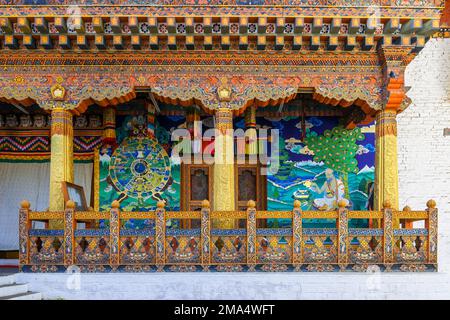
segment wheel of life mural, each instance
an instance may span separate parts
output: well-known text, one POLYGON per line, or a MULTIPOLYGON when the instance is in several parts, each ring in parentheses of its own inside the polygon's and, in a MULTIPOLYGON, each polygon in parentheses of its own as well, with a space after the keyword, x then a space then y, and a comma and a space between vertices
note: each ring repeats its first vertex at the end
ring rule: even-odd
POLYGON ((141 199, 149 197, 164 190, 170 179, 171 175, 171 168, 169 156, 165 150, 160 146, 156 140, 148 138, 126 138, 118 148, 114 152, 111 158, 109 172, 112 181, 118 190, 133 198, 141 199))

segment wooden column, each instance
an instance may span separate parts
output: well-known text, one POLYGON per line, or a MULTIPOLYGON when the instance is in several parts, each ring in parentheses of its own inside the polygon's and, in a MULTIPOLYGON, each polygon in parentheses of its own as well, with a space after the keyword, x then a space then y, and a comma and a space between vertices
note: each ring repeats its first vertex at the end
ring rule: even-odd
POLYGON ((74 212, 75 214, 75 205, 74 201, 70 200, 66 202, 66 207, 64 213, 64 264, 66 268, 75 264, 74 247, 75 249, 74 242, 74 230, 76 230, 74 212))
POLYGON ((383 247, 384 251, 383 260, 384 263, 393 263, 394 261, 393 248, 394 244, 393 225, 393 211, 389 202, 385 200, 383 211, 383 247))
POLYGON ((109 107, 104 109, 103 114, 103 124, 104 128, 103 135, 103 143, 106 144, 113 145, 113 146, 117 144, 116 137, 116 111, 113 107, 109 107))
POLYGON ((427 203, 427 207, 428 219, 427 223, 428 235, 428 263, 438 263, 437 257, 438 247, 438 210, 436 207, 436 202, 433 200, 429 200, 427 203))
MULTIPOLYGON (((375 191, 374 204, 375 210, 381 210, 385 201, 389 202, 392 209, 399 210, 398 177, 397 138, 397 124, 396 119, 397 113, 404 109, 411 102, 406 96, 404 84, 404 75, 405 69, 410 60, 414 57, 411 46, 402 46, 382 45, 378 51, 380 61, 382 65, 383 79, 382 97, 384 101, 382 110, 379 110, 376 116, 376 138, 375 191)), ((399 221, 394 221, 396 227, 399 221)))
MULTIPOLYGON (((214 145, 215 154, 214 155, 214 163, 213 174, 214 178, 213 199, 214 211, 235 211, 235 188, 234 157, 233 122, 232 124, 233 118, 232 111, 227 108, 221 108, 216 111, 216 128, 217 130, 214 145)), ((226 229, 235 228, 235 223, 234 219, 217 219, 215 226, 217 228, 226 229)))
POLYGON ((258 140, 256 128, 256 108, 255 106, 251 106, 246 109, 245 113, 246 137, 248 140, 248 144, 246 144, 246 154, 250 156, 254 156, 258 154, 258 140))
POLYGON ((29 220, 30 204, 27 200, 23 200, 20 205, 21 205, 19 212, 19 271, 22 269, 23 265, 29 264, 30 243, 29 238, 29 234, 30 224, 29 220))
POLYGON ((294 201, 293 218, 292 222, 293 240, 293 256, 292 260, 293 264, 298 264, 300 265, 303 261, 302 228, 302 216, 301 203, 298 199, 294 201))
POLYGON ((397 129, 396 116, 397 112, 394 110, 383 110, 378 112, 376 118, 376 154, 375 177, 375 210, 381 210, 383 204, 386 200, 389 201, 392 207, 397 210, 399 205, 398 182, 398 170, 397 147, 397 129))
POLYGON ((54 108, 51 113, 51 146, 50 169, 50 181, 49 204, 49 211, 64 211, 64 200, 61 182, 69 182, 73 183, 74 178, 73 165, 73 132, 72 113, 68 110, 61 108, 54 108))
POLYGON ((110 213, 110 264, 113 270, 117 268, 120 260, 119 249, 120 223, 120 203, 116 200, 112 202, 110 213))
POLYGON ((165 263, 165 228, 166 224, 165 217, 165 205, 164 201, 159 201, 157 204, 157 208, 155 214, 156 214, 155 221, 155 232, 156 254, 156 264, 158 268, 158 271, 162 271, 165 263))
POLYGON ((201 219, 201 262, 204 268, 208 268, 210 264, 210 203, 207 199, 202 202, 201 219))
POLYGON ((247 206, 247 259, 247 263, 250 268, 254 268, 257 262, 256 245, 256 204, 254 200, 249 200, 247 206))
POLYGON ((338 262, 341 268, 345 268, 345 267, 348 262, 348 248, 349 244, 348 233, 348 211, 346 207, 347 202, 343 200, 339 200, 338 205, 338 218, 337 222, 338 234, 338 262))

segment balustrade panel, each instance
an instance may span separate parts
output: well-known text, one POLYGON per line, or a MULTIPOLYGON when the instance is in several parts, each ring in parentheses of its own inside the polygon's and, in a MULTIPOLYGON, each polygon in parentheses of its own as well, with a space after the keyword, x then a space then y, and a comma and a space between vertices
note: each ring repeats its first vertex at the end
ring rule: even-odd
POLYGON ((78 265, 108 265, 110 261, 110 233, 108 229, 83 229, 79 230, 75 230, 74 234, 75 256, 75 263, 78 265))
POLYGON ((383 229, 368 229, 358 228, 356 229, 349 229, 349 258, 351 263, 360 264, 374 264, 383 262, 383 229))
POLYGON ((305 228, 302 233, 303 235, 303 258, 304 262, 309 263, 322 263, 329 264, 338 262, 338 230, 335 228, 305 228))
POLYGON ((290 263, 292 260, 292 228, 278 228, 264 229, 257 229, 256 245, 257 251, 257 262, 263 264, 290 263))
POLYGON ((110 212, 75 212, 72 205, 63 212, 33 212, 29 210, 29 204, 24 202, 19 212, 20 222, 19 241, 20 245, 19 258, 20 267, 33 271, 57 271, 75 264, 86 270, 116 270, 198 271, 202 270, 229 271, 284 271, 289 270, 308 271, 365 270, 368 265, 379 265, 381 270, 428 271, 437 269, 437 210, 433 201, 429 201, 427 211, 394 211, 388 207, 380 211, 348 211, 344 206, 335 211, 302 211, 298 205, 290 212, 256 211, 254 202, 250 200, 247 211, 210 212, 209 201, 204 201, 201 211, 166 212, 161 202, 155 212, 120 212, 117 201, 110 212), (376 227, 361 228, 348 228, 350 219, 377 219, 376 227), (283 228, 275 227, 269 228, 263 223, 257 223, 258 219, 278 219, 291 220, 283 228), (235 227, 230 229, 211 228, 215 219, 235 220, 235 227), (303 228, 306 219, 313 219, 317 222, 326 221, 326 227, 316 228, 303 228), (64 220, 64 230, 50 230, 48 221, 54 219, 64 220), (184 219, 191 228, 181 228, 176 224, 170 224, 177 219, 184 219), (44 222, 45 229, 32 228, 34 221, 44 222), (395 220, 406 221, 398 227, 394 227, 395 220), (107 221, 104 229, 99 226, 99 220, 107 221), (76 229, 80 222, 85 224, 86 229, 76 229), (240 219, 244 227, 238 229, 240 219), (330 228, 331 219, 335 221, 330 228))
POLYGON ((64 230, 35 229, 31 229, 29 232, 30 258, 30 263, 38 265, 62 265, 64 261, 64 230))
POLYGON ((244 264, 247 260, 247 236, 246 229, 213 229, 211 233, 211 260, 213 264, 244 264))
POLYGON ((148 265, 156 263, 155 216, 152 212, 120 212, 121 226, 119 233, 119 261, 120 265, 148 265))
POLYGON ((425 229, 394 229, 394 244, 393 248, 394 256, 394 261, 400 263, 411 263, 418 262, 423 263, 427 262, 428 258, 428 253, 427 249, 428 245, 428 231, 425 229))

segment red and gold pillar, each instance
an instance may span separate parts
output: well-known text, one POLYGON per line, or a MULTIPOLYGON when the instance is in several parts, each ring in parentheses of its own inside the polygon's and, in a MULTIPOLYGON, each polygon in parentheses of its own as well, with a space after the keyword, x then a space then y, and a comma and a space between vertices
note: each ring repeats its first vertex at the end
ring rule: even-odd
POLYGON ((72 113, 68 110, 61 108, 54 108, 51 113, 51 146, 50 169, 50 181, 49 204, 49 211, 63 211, 65 206, 62 188, 62 182, 68 182, 73 183, 74 179, 73 162, 73 130, 72 113))
POLYGON ((257 155, 258 151, 258 141, 256 127, 256 108, 255 106, 251 106, 246 109, 245 114, 246 135, 246 139, 248 139, 248 143, 246 145, 246 150, 245 150, 247 155, 252 156, 257 155))
POLYGON ((104 144, 115 145, 117 144, 116 137, 116 113, 114 108, 110 107, 104 109, 103 116, 103 124, 104 128, 103 135, 103 142, 104 144))

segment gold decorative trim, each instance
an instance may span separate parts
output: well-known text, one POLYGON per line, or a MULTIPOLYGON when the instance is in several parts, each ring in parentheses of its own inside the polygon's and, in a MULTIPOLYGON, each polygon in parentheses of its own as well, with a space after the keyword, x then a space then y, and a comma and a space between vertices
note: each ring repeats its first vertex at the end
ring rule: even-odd
POLYGON ((394 218, 403 219, 428 219, 428 212, 424 211, 393 211, 393 216, 394 218))
POLYGON ((247 217, 247 212, 245 211, 212 211, 210 215, 211 219, 246 219, 247 217))
POLYGON ((338 213, 335 211, 303 211, 302 214, 302 218, 307 219, 337 219, 338 217, 338 213))
POLYGON ((63 101, 65 97, 66 93, 66 90, 60 83, 53 85, 50 90, 53 98, 54 99, 58 101, 63 101))
POLYGON ((120 212, 120 216, 119 214, 120 219, 155 219, 156 216, 154 211, 150 211, 152 212, 120 212))
POLYGON ((106 219, 110 219, 110 213, 108 212, 88 211, 79 211, 74 213, 74 218, 77 220, 91 220, 106 219))
POLYGON ((60 219, 64 219, 64 212, 62 211, 60 212, 30 212, 29 215, 29 220, 45 220, 60 219))
POLYGON ((348 214, 348 218, 351 219, 382 219, 383 217, 383 212, 379 211, 349 211, 348 214))
POLYGON ((173 211, 171 212, 166 212, 166 218, 169 219, 201 219, 201 212, 199 211, 173 211))
POLYGON ((292 219, 293 217, 293 213, 290 211, 283 212, 267 211, 257 211, 256 214, 256 218, 259 219, 272 219, 270 218, 279 219, 292 219))

